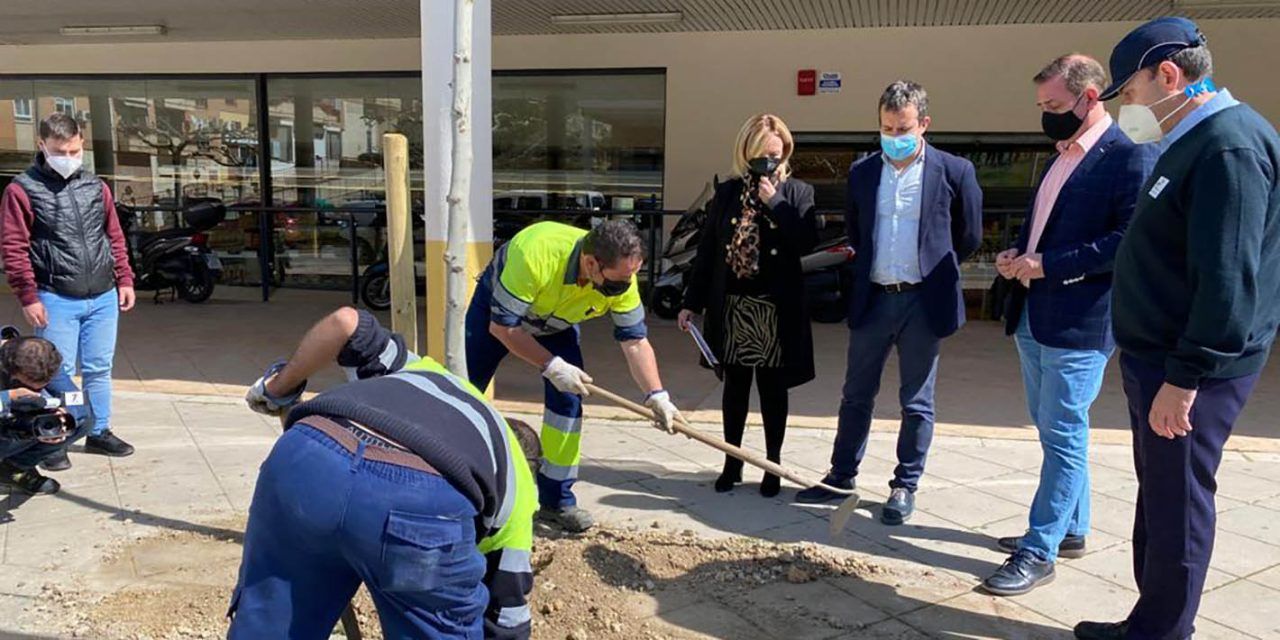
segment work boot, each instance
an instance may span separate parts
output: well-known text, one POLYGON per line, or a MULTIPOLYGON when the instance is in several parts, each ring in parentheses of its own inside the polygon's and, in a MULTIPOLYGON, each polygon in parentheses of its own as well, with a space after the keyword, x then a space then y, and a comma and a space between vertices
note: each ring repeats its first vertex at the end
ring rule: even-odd
MULTIPOLYGON (((1059 545, 1058 557, 1073 559, 1083 557, 1086 552, 1086 537, 1067 534, 1059 545)), ((1002 537, 997 540, 997 546, 1002 550, 1012 554, 1018 551, 1024 536, 1014 536, 1012 537, 1002 537)))
POLYGON ((65 447, 50 455, 40 462, 39 467, 47 471, 54 472, 69 470, 72 466, 65 447))
POLYGON ((133 454, 135 450, 132 446, 116 436, 112 431, 108 430, 98 435, 90 435, 85 439, 84 452, 112 457, 125 457, 133 454))
POLYGON ((558 509, 543 507, 537 512, 539 519, 558 526, 563 530, 574 533, 583 533, 595 525, 594 519, 588 512, 576 506, 570 506, 558 509))
MULTIPOLYGON (((824 487, 815 485, 815 486, 799 491, 796 496, 796 502, 806 504, 818 504, 847 498, 847 495, 830 491, 824 487)), ((840 478, 828 473, 823 479, 822 483, 832 487, 852 490, 856 487, 853 478, 840 478)))
POLYGON ((886 525, 894 526, 903 524, 910 518, 914 510, 914 494, 906 488, 898 487, 892 489, 890 497, 883 506, 881 516, 881 522, 886 525))
POLYGON ((1015 596, 1027 593, 1039 586, 1052 582, 1055 577, 1054 563, 1037 557, 1033 552, 1026 550, 1019 550, 1012 555, 996 572, 982 583, 982 589, 994 595, 1003 596, 1015 596))
POLYGON ((1105 622, 1091 622, 1087 621, 1077 624, 1074 629, 1074 636, 1079 640, 1122 640, 1126 637, 1129 624, 1125 621, 1109 623, 1105 622))
POLYGON ((60 489, 60 483, 39 473, 36 469, 23 469, 7 461, 0 461, 0 483, 32 495, 51 495, 57 493, 60 489))

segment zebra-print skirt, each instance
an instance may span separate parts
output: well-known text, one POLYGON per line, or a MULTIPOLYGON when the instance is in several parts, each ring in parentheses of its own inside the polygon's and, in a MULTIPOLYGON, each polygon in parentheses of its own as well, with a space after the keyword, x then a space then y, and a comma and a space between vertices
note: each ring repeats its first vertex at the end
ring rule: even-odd
POLYGON ((767 298, 751 296, 727 295, 725 304, 724 363, 742 366, 774 368, 782 366, 782 352, 778 329, 778 310, 776 304, 767 298))

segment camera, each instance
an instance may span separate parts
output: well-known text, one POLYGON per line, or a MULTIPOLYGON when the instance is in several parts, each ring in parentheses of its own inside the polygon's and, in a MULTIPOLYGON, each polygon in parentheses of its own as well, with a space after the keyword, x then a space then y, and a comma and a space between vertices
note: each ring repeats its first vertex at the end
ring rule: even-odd
POLYGON ((75 418, 63 409, 83 404, 82 393, 65 393, 62 397, 26 396, 12 400, 9 407, 9 415, 0 417, 0 434, 9 439, 55 441, 69 436, 75 429, 75 418))

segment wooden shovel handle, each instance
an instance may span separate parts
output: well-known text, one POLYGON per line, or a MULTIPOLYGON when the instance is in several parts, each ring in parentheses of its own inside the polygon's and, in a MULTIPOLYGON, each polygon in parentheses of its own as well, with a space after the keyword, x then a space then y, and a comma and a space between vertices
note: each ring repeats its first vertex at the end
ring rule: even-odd
MULTIPOLYGON (((753 452, 728 443, 720 439, 709 436, 693 428, 681 416, 674 425, 677 432, 723 452, 735 458, 805 487, 820 486, 841 495, 857 495, 853 491, 829 486, 823 483, 806 479, 788 469, 753 452)), ((590 393, 606 399, 650 420, 656 420, 654 413, 647 407, 588 382, 586 386, 590 393)))

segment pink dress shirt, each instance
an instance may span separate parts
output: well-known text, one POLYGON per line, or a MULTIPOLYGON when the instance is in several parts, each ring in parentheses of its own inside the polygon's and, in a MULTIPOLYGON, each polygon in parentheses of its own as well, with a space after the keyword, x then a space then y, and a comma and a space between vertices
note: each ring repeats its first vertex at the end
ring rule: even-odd
POLYGON ((1056 147, 1060 155, 1047 172, 1036 194, 1033 218, 1026 254, 1036 253, 1039 241, 1062 188, 1089 151, 1098 141, 1114 121, 1108 113, 1105 117, 1088 129, 1075 140, 1058 142, 1056 147))

